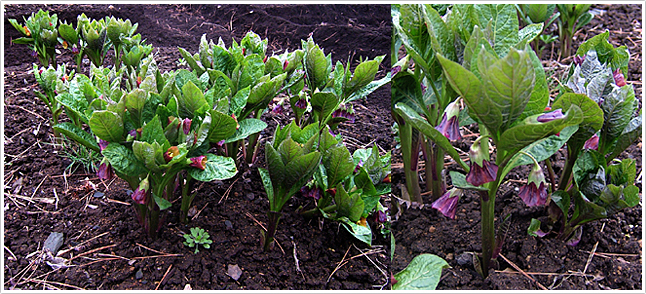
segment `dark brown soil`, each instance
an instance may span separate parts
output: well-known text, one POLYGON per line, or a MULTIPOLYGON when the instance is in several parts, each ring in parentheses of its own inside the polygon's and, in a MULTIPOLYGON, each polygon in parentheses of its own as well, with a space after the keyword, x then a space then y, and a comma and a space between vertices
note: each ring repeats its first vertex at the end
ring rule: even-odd
MULTIPOLYGON (((250 166, 240 166, 238 175, 229 181, 206 183, 201 186, 194 205, 200 213, 186 225, 179 223, 177 213, 169 213, 157 240, 150 240, 138 225, 125 182, 119 179, 103 183, 95 175, 80 168, 74 174, 63 175, 71 160, 60 157, 61 148, 51 145, 50 115, 45 105, 31 92, 38 87, 30 70, 34 61, 25 45, 11 45, 10 40, 20 36, 5 19, 14 18, 19 20, 42 7, 56 13, 59 17, 75 24, 79 13, 95 18, 113 15, 139 23, 139 32, 156 48, 158 65, 164 70, 175 69, 179 45, 195 53, 202 33, 212 40, 221 37, 229 45, 233 36, 238 41, 250 29, 269 40, 269 52, 299 49, 301 40, 312 34, 316 42, 336 59, 356 65, 360 56, 372 58, 390 53, 390 5, 9 5, 5 7, 4 96, 4 184, 4 289, 183 289, 188 285, 194 289, 384 289, 388 280, 390 238, 375 234, 372 248, 366 248, 336 224, 318 219, 306 219, 295 213, 297 207, 308 204, 302 197, 294 197, 284 209, 277 236, 278 246, 266 254, 260 247, 260 224, 267 221, 268 202, 256 169, 264 164, 262 151, 260 163, 250 166), (54 270, 37 257, 50 232, 61 232, 66 236, 61 250, 72 249, 62 255, 73 267, 54 270), (192 227, 200 227, 209 232, 214 244, 196 254, 182 243, 183 236, 192 227), (236 265, 243 271, 237 282, 227 274, 228 267, 236 265), (106 195, 95 199, 90 183, 106 195), (178 256, 148 257, 171 253, 178 256), (40 202, 51 198, 52 203, 40 202)), ((355 139, 347 141, 352 149, 377 144, 384 150, 390 150, 390 87, 384 87, 363 100, 355 102, 358 123, 341 125, 341 134, 355 139)), ((263 142, 272 134, 277 122, 288 123, 289 114, 275 115, 269 113, 263 118, 271 126, 262 133, 263 142)), ((64 52, 58 61, 73 64, 68 52, 64 52)), ((382 76, 390 62, 387 56, 382 65, 382 76)), ((179 210, 177 201, 171 211, 179 210)))
MULTIPOLYGON (((519 167, 512 171, 498 193, 496 201, 496 226, 500 225, 501 217, 511 213, 511 222, 501 254, 548 289, 569 290, 642 289, 642 205, 626 209, 606 219, 584 225, 581 243, 574 247, 568 246, 552 237, 538 238, 528 236, 527 229, 531 219, 546 215, 542 208, 529 208, 516 196, 519 183, 513 180, 525 180, 529 167, 519 167), (596 245, 596 252, 618 254, 610 256, 595 255, 588 264, 590 253, 596 245), (581 273, 589 275, 584 278, 581 273)), ((426 205, 420 209, 405 209, 397 221, 393 223, 393 232, 396 242, 392 271, 396 273, 405 268, 415 256, 424 253, 436 254, 446 260, 452 268, 444 270, 438 288, 444 290, 503 290, 540 289, 536 283, 520 274, 503 272, 507 270, 517 271, 501 258, 497 259, 497 266, 489 271, 489 278, 483 279, 469 262, 462 262, 465 252, 481 252, 480 200, 477 194, 468 191, 460 200, 455 220, 448 219, 430 206, 430 195, 424 198, 426 205)), ((642 52, 641 39, 642 17, 641 5, 595 5, 592 7, 606 11, 602 17, 596 16, 592 22, 578 32, 574 50, 584 40, 608 29, 611 33, 611 41, 615 46, 625 45, 630 49, 631 59, 627 80, 633 82, 637 97, 641 102, 642 52)), ((397 149, 394 153, 393 170, 393 194, 398 195, 399 187, 403 186, 403 171, 401 167, 401 153, 397 149)), ((642 171, 642 140, 640 139, 619 157, 636 159, 638 174, 642 171)), ((549 60, 550 53, 549 48, 544 56, 546 66, 557 68, 550 72, 555 81, 563 77, 565 68, 549 60)), ((555 156, 555 172, 560 173, 564 156, 562 151, 555 156)), ((462 142, 455 146, 467 151, 471 142, 462 142)), ((554 60, 558 55, 558 46, 552 54, 554 60)), ((454 164, 447 169, 456 170, 461 169, 454 164)), ((641 190, 642 183, 640 178, 637 183, 641 190)), ((467 130, 463 128, 463 134, 469 134, 467 130)), ((562 62, 567 65, 571 62, 566 60, 562 62)))

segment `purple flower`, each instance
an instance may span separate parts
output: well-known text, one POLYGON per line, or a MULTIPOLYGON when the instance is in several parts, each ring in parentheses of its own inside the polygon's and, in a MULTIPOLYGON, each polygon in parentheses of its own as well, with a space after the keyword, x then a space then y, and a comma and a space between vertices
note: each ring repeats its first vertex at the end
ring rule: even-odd
POLYGON ((102 180, 110 180, 114 175, 114 171, 109 162, 105 159, 100 163, 100 165, 97 171, 97 176, 102 180))
POLYGON ((396 66, 392 68, 391 69, 391 76, 393 76, 393 77, 398 73, 401 71, 401 66, 396 66))
POLYGON ((626 83, 625 81, 624 76, 621 71, 620 68, 617 68, 613 73, 613 77, 617 86, 620 87, 622 87, 626 85, 626 83))
POLYGON ((439 210, 442 214, 454 220, 456 211, 457 205, 459 199, 462 194, 462 190, 457 188, 453 188, 445 193, 439 198, 432 203, 432 208, 439 210))
POLYGON ((384 211, 378 210, 375 215, 375 222, 379 223, 383 223, 387 221, 387 215, 384 211))
POLYGON ((364 163, 361 158, 360 160, 356 166, 355 167, 354 171, 355 173, 358 172, 363 165, 364 163))
POLYGON ((350 123, 354 123, 355 121, 355 116, 353 111, 351 110, 339 108, 332 113, 332 117, 342 117, 347 119, 350 123))
POLYGON ((585 59, 585 56, 575 56, 573 60, 575 65, 581 65, 585 59))
POLYGON ((480 140, 485 137, 481 137, 472 144, 469 152, 469 156, 471 161, 470 165, 470 169, 466 177, 466 181, 471 184, 475 186, 479 186, 484 184, 495 180, 497 175, 498 169, 497 165, 490 161, 489 160, 489 155, 488 151, 483 151, 480 144, 480 140))
POLYGON ((300 190, 301 194, 305 197, 310 197, 316 199, 314 200, 319 200, 322 196, 322 189, 318 187, 316 187, 313 189, 312 189, 306 185, 307 186, 303 186, 300 190))
POLYGON ((32 58, 36 58, 37 56, 37 51, 33 50, 35 51, 31 51, 31 56, 32 58))
POLYGON ((458 140, 462 138, 459 131, 459 122, 458 120, 460 109, 459 105, 456 100, 448 105, 445 110, 440 124, 434 128, 440 132, 447 138, 452 141, 458 140))
POLYGON ((187 118, 185 118, 182 123, 183 131, 185 135, 188 135, 190 131, 191 123, 192 123, 191 119, 187 118))
POLYGON ((205 155, 200 156, 191 158, 190 157, 191 163, 188 165, 202 170, 205 170, 206 162, 207 164, 207 159, 205 155))
POLYGON ((109 144, 109 142, 102 139, 99 139, 99 144, 98 144, 100 148, 100 151, 103 151, 109 144))
POLYGON ((539 164, 535 164, 530 173, 528 179, 528 184, 521 186, 519 193, 519 197, 523 200, 526 205, 531 206, 540 206, 545 205, 547 198, 547 191, 544 174, 539 164))
POLYGON ((583 148, 586 149, 598 150, 599 136, 596 134, 595 133, 592 137, 585 142, 583 148))
POLYGON ((136 203, 141 204, 145 204, 148 197, 147 197, 149 193, 149 181, 147 176, 145 179, 141 181, 138 188, 132 193, 131 197, 136 203))
POLYGON ((424 95, 426 91, 427 87, 428 86, 426 86, 422 83, 420 83, 422 94, 424 95))
POLYGON ((76 46, 75 44, 71 49, 71 52, 75 55, 79 54, 80 51, 79 50, 76 46))
POLYGON ((168 149, 163 155, 164 158, 167 163, 171 161, 175 156, 179 155, 179 150, 177 146, 172 146, 168 148, 168 149))
POLYGON ((307 107, 307 101, 303 98, 299 99, 295 104, 295 106, 301 109, 306 109, 307 107))
POLYGON ((544 123, 552 121, 558 119, 562 119, 565 117, 564 116, 561 109, 557 109, 557 110, 546 113, 541 115, 537 117, 537 121, 541 123, 544 123))
POLYGON ((282 105, 278 103, 272 108, 272 112, 275 114, 282 114, 283 112, 283 105, 282 105))
POLYGON ((218 147, 222 147, 225 143, 225 140, 224 139, 218 142, 217 143, 218 147))
POLYGON ((137 137, 137 132, 138 134, 137 130, 133 129, 129 131, 128 134, 130 136, 134 139, 137 137))

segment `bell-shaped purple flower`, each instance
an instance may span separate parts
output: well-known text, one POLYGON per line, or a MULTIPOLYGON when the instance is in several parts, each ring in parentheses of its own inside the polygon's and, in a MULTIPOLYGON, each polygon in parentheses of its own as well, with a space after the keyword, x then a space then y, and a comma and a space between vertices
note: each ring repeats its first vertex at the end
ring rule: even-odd
POLYGON ((348 119, 350 123, 354 123, 355 121, 355 115, 352 109, 350 107, 349 109, 343 108, 339 108, 332 113, 332 117, 342 117, 348 119))
POLYGON ((573 60, 575 65, 581 65, 585 59, 585 55, 583 56, 574 56, 573 60))
POLYGON ((443 195, 432 203, 432 208, 439 210, 442 214, 454 220, 457 207, 458 200, 462 194, 462 190, 457 188, 452 188, 452 189, 443 194, 443 195))
POLYGON ((585 142, 583 148, 586 149, 598 150, 599 136, 596 134, 595 133, 592 137, 585 142))
POLYGON ((32 58, 36 58, 38 54, 37 51, 33 50, 35 51, 31 51, 31 56, 32 58))
POLYGON ((145 204, 148 197, 149 191, 149 181, 147 176, 145 179, 141 181, 138 188, 132 193, 131 197, 136 203, 141 204, 145 204))
POLYGON ((381 210, 377 210, 375 214, 375 222, 378 223, 385 223, 388 219, 387 214, 386 212, 381 210))
POLYGON ((218 147, 222 147, 225 143, 225 140, 224 139, 216 143, 218 147))
POLYGON ((80 51, 79 50, 76 46, 75 44, 71 49, 71 51, 74 55, 78 55, 80 51))
POLYGON ((275 114, 282 114, 283 112, 283 105, 279 103, 278 103, 272 108, 272 112, 275 114))
POLYGON ((300 98, 294 105, 299 108, 302 109, 306 109, 307 107, 307 103, 306 99, 302 98, 300 98))
POLYGON ((191 164, 190 162, 189 166, 197 168, 203 170, 205 170, 207 159, 205 155, 200 156, 191 158, 190 157, 191 164))
POLYGON ((458 140, 462 138, 459 131, 459 121, 458 121, 460 109, 459 105, 456 100, 448 105, 445 110, 440 124, 434 128, 440 132, 447 138, 452 141, 458 140))
POLYGON ((104 158, 100 164, 100 165, 97 171, 97 176, 102 180, 110 180, 114 175, 114 171, 109 162, 104 158))
POLYGON ((471 161, 470 165, 470 169, 466 177, 467 182, 475 186, 479 186, 495 180, 498 172, 498 166, 489 160, 489 155, 488 150, 482 150, 480 140, 486 137, 481 137, 475 141, 470 148, 469 155, 471 161))
POLYGON ((170 162, 175 156, 179 155, 179 150, 177 146, 172 146, 168 148, 168 150, 163 154, 164 160, 165 158, 166 163, 170 162))
POLYGON ((613 77, 617 86, 620 87, 622 87, 626 85, 626 84, 623 73, 622 73, 620 68, 617 68, 613 73, 613 77))
POLYGON ((558 119, 562 119, 565 117, 564 116, 561 109, 557 109, 557 110, 546 113, 541 115, 537 117, 537 121, 541 123, 544 123, 552 121, 558 119))
POLYGON ((300 190, 301 194, 305 197, 310 197, 316 199, 314 200, 319 200, 322 196, 322 189, 318 187, 313 188, 313 189, 309 187, 306 185, 307 186, 303 186, 300 190))
POLYGON ((527 184, 522 186, 519 191, 519 197, 523 200, 526 205, 531 206, 541 206, 546 204, 547 196, 547 189, 543 172, 542 168, 536 162, 529 175, 527 184))
POLYGON ((191 126, 192 120, 188 118, 185 118, 182 122, 182 126, 184 134, 187 135, 189 134, 191 126))
POLYGON ((358 172, 363 165, 364 163, 362 159, 360 159, 356 166, 355 165, 354 173, 358 172))
POLYGON ((98 146, 99 144, 100 150, 101 151, 103 151, 109 144, 109 142, 102 139, 99 139, 98 146))

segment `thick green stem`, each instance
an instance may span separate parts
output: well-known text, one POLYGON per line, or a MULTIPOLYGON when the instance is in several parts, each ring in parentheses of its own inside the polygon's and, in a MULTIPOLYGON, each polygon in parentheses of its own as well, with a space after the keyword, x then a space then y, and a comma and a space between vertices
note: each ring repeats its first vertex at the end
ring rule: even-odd
POLYGON ((559 185, 558 190, 564 190, 567 188, 572 172, 573 167, 576 160, 578 151, 571 150, 571 148, 567 148, 567 158, 565 166, 562 174, 559 180, 559 185))
POLYGON ((268 214, 268 227, 264 237, 264 243, 263 248, 265 252, 269 251, 274 240, 277 229, 277 226, 279 222, 281 216, 281 212, 269 211, 268 214))
POLYGON ((413 138, 412 126, 409 124, 402 124, 399 129, 401 142, 402 152, 406 185, 406 188, 411 200, 419 203, 423 203, 420 191, 417 169, 417 161, 412 158, 418 156, 417 150, 418 141, 413 138))
POLYGON ((331 205, 320 209, 317 207, 300 213, 301 215, 302 216, 306 218, 311 218, 315 216, 320 214, 320 210, 322 210, 327 213, 336 210, 336 205, 331 205))
POLYGON ((555 174, 552 165, 551 161, 548 157, 545 161, 547 167, 550 183, 550 192, 554 191, 556 186, 555 181, 555 174))
POLYGON ((489 265, 495 248, 495 226, 494 228, 495 199, 499 183, 499 178, 493 182, 489 184, 489 191, 481 191, 481 217, 482 239, 482 273, 485 278, 488 276, 489 265))
POLYGON ((191 182, 192 178, 190 174, 191 173, 187 173, 186 180, 186 182, 182 184, 182 197, 180 217, 180 221, 183 223, 187 223, 187 217, 189 209, 197 193, 191 194, 189 193, 190 191, 191 182))

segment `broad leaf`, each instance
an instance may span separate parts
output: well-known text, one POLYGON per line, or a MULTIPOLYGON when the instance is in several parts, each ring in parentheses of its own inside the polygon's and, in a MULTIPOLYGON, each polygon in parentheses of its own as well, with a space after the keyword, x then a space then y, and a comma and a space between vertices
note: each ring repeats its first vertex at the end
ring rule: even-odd
POLYGON ((580 149, 586 141, 602 127, 603 123, 603 111, 599 108, 598 104, 588 97, 582 94, 566 93, 559 98, 552 106, 553 109, 569 109, 571 105, 577 105, 582 111, 583 115, 583 119, 579 126, 578 131, 568 141, 568 148, 572 148, 576 150, 580 149))
POLYGON ((239 122, 239 127, 231 137, 225 139, 225 143, 229 143, 237 141, 243 139, 247 138, 249 135, 257 133, 263 130, 267 127, 266 123, 258 119, 251 118, 247 118, 239 122))
POLYGON ((341 145, 335 145, 325 151, 322 162, 326 169, 328 178, 328 186, 333 187, 349 175, 354 171, 355 165, 350 154, 348 150, 345 146, 341 145))
POLYGON ((498 56, 505 56, 511 47, 515 45, 519 42, 519 37, 518 30, 519 26, 516 8, 510 4, 480 4, 474 6, 476 12, 478 24, 482 27, 487 27, 488 22, 491 22, 492 32, 492 39, 490 42, 498 56))
POLYGON ((208 135, 208 138, 211 143, 216 143, 227 138, 231 137, 236 131, 237 123, 232 117, 228 115, 215 110, 211 110, 209 111, 211 118, 211 123, 208 135))
POLYGON ((189 168, 188 171, 191 176, 195 179, 199 181, 208 182, 215 180, 223 180, 231 178, 236 175, 237 171, 235 162, 232 158, 214 155, 209 153, 206 154, 207 160, 205 170, 201 170, 196 168, 189 168))
POLYGON ((392 286, 392 290, 435 290, 440 280, 442 270, 450 267, 446 261, 436 255, 430 254, 422 254, 415 257, 405 269, 393 276, 398 282, 392 286))
POLYGON ((172 203, 165 199, 158 196, 153 193, 151 193, 153 197, 155 202, 158 206, 160 211, 161 210, 165 210, 171 207, 172 205, 172 203))
POLYGON ((354 222, 358 222, 363 214, 364 208, 364 203, 359 193, 354 193, 348 194, 340 182, 336 187, 336 193, 334 197, 336 205, 337 217, 347 217, 350 221, 354 222))
POLYGON ((147 168, 144 165, 141 161, 137 160, 136 156, 134 155, 133 151, 122 145, 118 144, 109 144, 102 152, 105 158, 109 161, 111 165, 117 173, 125 176, 132 177, 136 177, 143 174, 148 172, 147 168))
POLYGON ((310 102, 312 106, 313 112, 317 114, 321 123, 326 123, 327 119, 338 107, 340 102, 337 97, 334 93, 326 92, 318 92, 313 94, 310 102))
POLYGON ((360 241, 363 242, 369 246, 371 246, 372 236, 372 232, 367 223, 365 227, 358 224, 352 221, 345 217, 341 217, 339 220, 341 221, 343 227, 352 235, 360 241))
POLYGON ((109 142, 119 142, 123 140, 124 127, 122 118, 118 113, 105 110, 94 112, 92 116, 89 121, 90 128, 94 134, 100 138, 109 142))
POLYGON ((262 168, 258 168, 258 171, 260 175, 264 188, 270 202, 271 203, 275 202, 274 201, 274 196, 273 185, 270 178, 269 173, 266 169, 262 168))
POLYGON ((182 93, 181 97, 177 97, 178 101, 178 110, 180 117, 193 119, 196 111, 206 105, 209 106, 203 94, 201 89, 196 86, 192 81, 188 81, 182 88, 182 93))

